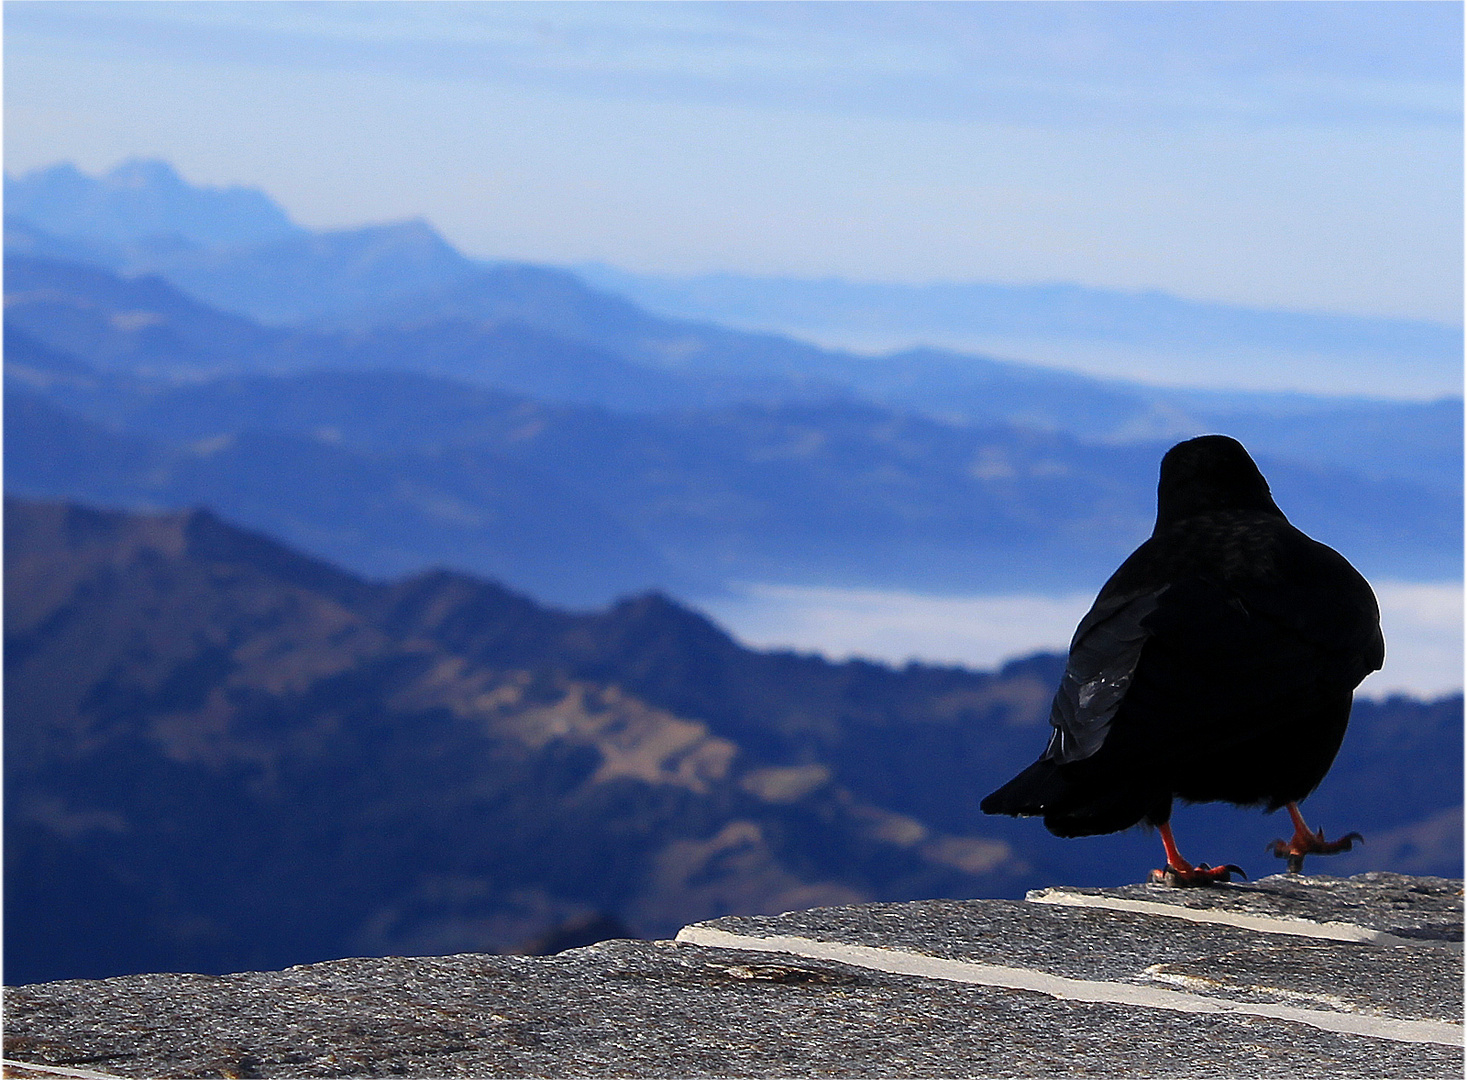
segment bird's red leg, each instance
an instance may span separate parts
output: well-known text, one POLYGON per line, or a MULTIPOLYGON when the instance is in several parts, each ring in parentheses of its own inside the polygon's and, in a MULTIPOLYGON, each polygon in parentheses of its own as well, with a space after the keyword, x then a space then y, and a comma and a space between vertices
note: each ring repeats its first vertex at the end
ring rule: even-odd
POLYGON ((1287 807, 1295 827, 1295 834, 1289 841, 1275 840, 1266 849, 1276 856, 1288 860, 1287 869, 1289 873, 1302 873, 1304 856, 1310 854, 1332 854, 1351 850, 1355 841, 1363 842, 1363 837, 1357 832, 1352 832, 1335 841, 1325 841, 1323 830, 1310 831, 1296 803, 1290 802, 1287 807))
POLYGON ((1151 882, 1180 887, 1198 886, 1231 881, 1231 875, 1235 873, 1246 880, 1247 875, 1238 866, 1230 864, 1214 868, 1204 863, 1194 867, 1183 858, 1176 844, 1169 822, 1160 825, 1159 830, 1164 847, 1167 863, 1166 868, 1151 871, 1151 882))

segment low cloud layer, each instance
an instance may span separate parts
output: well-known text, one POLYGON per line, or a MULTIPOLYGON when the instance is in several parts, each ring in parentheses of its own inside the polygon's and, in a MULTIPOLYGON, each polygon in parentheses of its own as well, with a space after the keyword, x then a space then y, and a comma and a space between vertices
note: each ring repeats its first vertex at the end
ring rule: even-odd
MULTIPOLYGON (((1093 595, 930 596, 906 592, 751 584, 730 597, 704 602, 701 606, 746 643, 767 648, 784 647, 817 652, 836 658, 863 657, 896 664, 912 659, 990 669, 1008 659, 1042 650, 1063 651, 1093 595)), ((1461 584, 1386 582, 1376 583, 1388 648, 1386 667, 1365 681, 1361 692, 1373 698, 1402 692, 1426 698, 1461 690, 1463 683, 1463 593, 1461 584)))

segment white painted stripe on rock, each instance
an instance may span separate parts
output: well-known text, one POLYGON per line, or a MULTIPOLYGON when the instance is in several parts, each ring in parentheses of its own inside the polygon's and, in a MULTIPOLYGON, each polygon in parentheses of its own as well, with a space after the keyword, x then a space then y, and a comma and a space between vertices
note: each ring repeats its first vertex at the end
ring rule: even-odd
POLYGON ((1037 890, 1026 897, 1031 902, 1054 905, 1105 909, 1180 919, 1198 923, 1227 925, 1259 932, 1275 933, 1346 942, 1399 946, 1424 946, 1462 950, 1462 942, 1407 938, 1353 924, 1338 922, 1318 922, 1212 909, 1198 909, 1164 903, 1056 890, 1037 890))
POLYGON ((1161 1009, 1180 1012, 1252 1016, 1300 1023, 1332 1032, 1405 1042, 1462 1046, 1463 1025, 1440 1021, 1405 1020, 1267 1004, 1246 1003, 1182 992, 1103 981, 1074 979, 1034 970, 939 958, 917 953, 792 936, 757 937, 732 933, 694 924, 679 931, 676 941, 699 946, 790 954, 811 959, 823 959, 888 973, 1042 993, 1056 999, 1161 1009))
POLYGON ((0 1066, 7 1070, 16 1069, 81 1080, 118 1080, 115 1074, 108 1074, 74 1068, 24 1062, 12 1059, 0 1059, 0 1066))

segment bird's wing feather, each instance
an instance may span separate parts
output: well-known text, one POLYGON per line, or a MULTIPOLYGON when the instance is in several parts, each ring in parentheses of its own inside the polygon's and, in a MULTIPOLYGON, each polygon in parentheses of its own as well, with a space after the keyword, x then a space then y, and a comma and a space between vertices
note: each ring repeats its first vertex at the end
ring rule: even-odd
POLYGON ((1066 763, 1092 756, 1102 746, 1116 713, 1132 681, 1144 647, 1151 633, 1145 622, 1156 610, 1167 586, 1136 593, 1113 594, 1104 589, 1078 627, 1072 642, 1066 669, 1052 705, 1050 723, 1055 729, 1045 757, 1066 763))

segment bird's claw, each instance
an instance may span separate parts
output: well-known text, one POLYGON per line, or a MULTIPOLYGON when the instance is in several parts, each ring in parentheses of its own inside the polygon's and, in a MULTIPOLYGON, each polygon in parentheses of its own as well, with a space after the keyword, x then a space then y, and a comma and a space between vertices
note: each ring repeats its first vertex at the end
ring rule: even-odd
POLYGON ((1172 887, 1200 887, 1229 882, 1234 874, 1246 881, 1248 875, 1234 863, 1213 868, 1204 862, 1194 867, 1180 869, 1169 865, 1162 869, 1152 869, 1150 876, 1151 882, 1172 887))
POLYGON ((1355 842, 1363 843, 1363 836, 1357 832, 1351 832, 1334 841, 1325 841, 1322 828, 1312 833, 1302 830, 1290 841, 1276 839, 1264 849, 1276 857, 1287 859, 1287 872, 1293 874, 1302 873, 1305 856, 1311 854, 1328 855, 1352 850, 1355 842))

